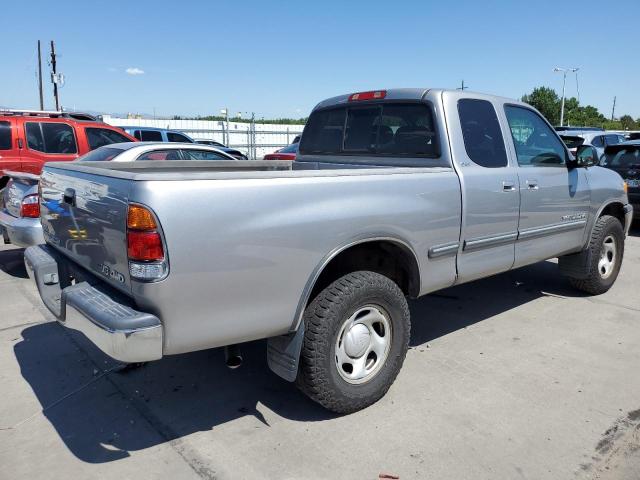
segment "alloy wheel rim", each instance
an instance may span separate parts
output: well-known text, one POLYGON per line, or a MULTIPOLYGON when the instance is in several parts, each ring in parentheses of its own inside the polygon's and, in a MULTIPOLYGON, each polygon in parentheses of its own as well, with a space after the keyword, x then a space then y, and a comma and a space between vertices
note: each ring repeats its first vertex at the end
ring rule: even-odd
POLYGON ((368 382, 377 375, 386 361, 391 346, 392 336, 391 322, 386 311, 379 306, 367 305, 356 310, 341 326, 335 345, 335 362, 337 370, 343 380, 351 384, 360 384, 368 382))
POLYGON ((598 271, 602 279, 606 279, 610 277, 614 270, 616 261, 617 251, 616 243, 614 238, 612 235, 608 235, 603 242, 598 263, 598 271))

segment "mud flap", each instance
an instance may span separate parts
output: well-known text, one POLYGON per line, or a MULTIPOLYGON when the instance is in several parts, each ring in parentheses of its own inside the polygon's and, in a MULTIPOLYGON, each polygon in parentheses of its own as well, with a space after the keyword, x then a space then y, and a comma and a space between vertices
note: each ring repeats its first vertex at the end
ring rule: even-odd
POLYGON ((587 249, 575 254, 562 256, 557 259, 561 274, 577 279, 586 279, 589 275, 589 267, 591 264, 591 249, 587 249))
POLYGON ((303 321, 297 331, 289 334, 269 338, 267 344, 267 357, 269 368, 280 377, 290 382, 295 381, 297 375, 299 359, 304 337, 304 323, 303 321))

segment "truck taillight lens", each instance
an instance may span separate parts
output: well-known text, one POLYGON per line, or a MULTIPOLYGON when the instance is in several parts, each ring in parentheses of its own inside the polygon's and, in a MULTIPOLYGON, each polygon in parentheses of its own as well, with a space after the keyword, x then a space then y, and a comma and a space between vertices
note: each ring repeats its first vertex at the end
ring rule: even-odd
POLYGON ((143 231, 136 231, 130 230, 127 235, 128 251, 128 256, 130 260, 143 261, 160 261, 164 259, 164 254, 161 237, 158 232, 154 231, 149 232, 143 231))
POLYGON ((39 194, 33 194, 25 197, 24 198, 21 204, 21 209, 20 216, 24 218, 40 218, 40 211, 39 194))
POLYGON ((141 205, 129 205, 127 217, 127 249, 129 261, 129 269, 131 277, 141 280, 151 281, 160 279, 166 276, 167 270, 163 241, 156 222, 155 217, 151 211, 141 205))

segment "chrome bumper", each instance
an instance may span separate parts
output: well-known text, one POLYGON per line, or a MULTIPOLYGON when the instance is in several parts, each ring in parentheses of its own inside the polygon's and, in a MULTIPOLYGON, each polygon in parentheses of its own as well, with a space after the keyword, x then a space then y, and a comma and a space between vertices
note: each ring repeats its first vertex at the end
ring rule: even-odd
POLYGON ((5 240, 8 238, 9 242, 21 247, 27 247, 44 243, 43 231, 39 218, 20 218, 9 215, 6 211, 0 211, 0 231, 4 232, 5 240))
POLYGON ((625 236, 627 236, 629 232, 631 225, 633 221, 634 213, 634 209, 632 205, 628 204, 623 207, 623 208, 625 216, 625 223, 624 228, 625 236))
POLYGON ((25 264, 30 277, 35 281, 42 300, 63 326, 81 332, 102 351, 111 357, 122 362, 132 363, 156 360, 162 358, 163 338, 163 329, 160 320, 152 314, 138 311, 131 307, 127 298, 98 281, 84 281, 61 288, 58 263, 69 262, 45 244, 27 248, 25 252, 25 264))

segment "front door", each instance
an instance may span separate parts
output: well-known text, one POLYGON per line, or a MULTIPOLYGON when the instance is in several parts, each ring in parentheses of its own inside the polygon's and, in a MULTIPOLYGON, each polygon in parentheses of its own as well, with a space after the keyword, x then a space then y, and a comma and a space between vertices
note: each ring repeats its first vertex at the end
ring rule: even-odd
POLYGON ((500 121, 496 110, 502 106, 487 99, 466 98, 463 92, 444 92, 443 97, 453 157, 460 179, 463 198, 461 240, 457 259, 458 283, 509 270, 514 263, 514 246, 517 235, 519 207, 519 191, 517 169, 509 160, 505 146, 504 137, 509 131, 504 120, 500 121))
POLYGON ((550 125, 534 110, 521 106, 505 105, 505 114, 510 128, 512 145, 517 160, 521 202, 518 235, 515 251, 515 266, 521 266, 576 251, 582 246, 590 205, 590 192, 584 168, 567 168, 568 153, 564 145, 550 125))

